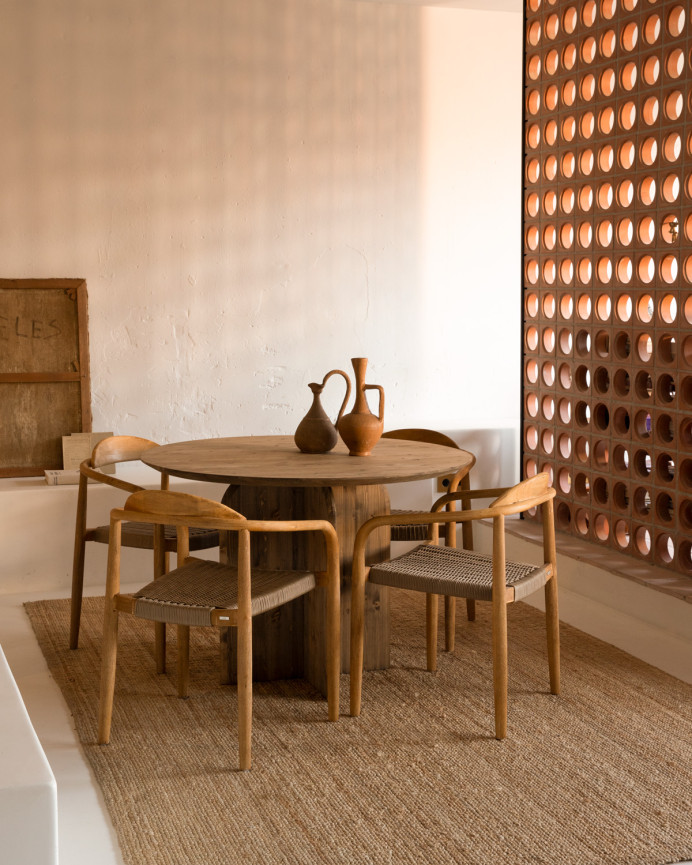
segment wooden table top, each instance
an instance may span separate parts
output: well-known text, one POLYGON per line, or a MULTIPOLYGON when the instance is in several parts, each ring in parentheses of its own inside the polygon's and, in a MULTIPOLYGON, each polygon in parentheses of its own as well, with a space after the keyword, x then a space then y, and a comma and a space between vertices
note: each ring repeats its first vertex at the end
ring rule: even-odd
POLYGON ((466 451, 438 445, 394 439, 380 439, 369 457, 349 456, 347 448, 341 441, 327 454, 305 454, 298 450, 291 435, 279 436, 253 436, 211 439, 174 443, 153 448, 144 453, 142 460, 145 464, 178 477, 231 484, 303 487, 318 486, 351 486, 403 482, 454 474, 471 463, 472 457, 466 451))

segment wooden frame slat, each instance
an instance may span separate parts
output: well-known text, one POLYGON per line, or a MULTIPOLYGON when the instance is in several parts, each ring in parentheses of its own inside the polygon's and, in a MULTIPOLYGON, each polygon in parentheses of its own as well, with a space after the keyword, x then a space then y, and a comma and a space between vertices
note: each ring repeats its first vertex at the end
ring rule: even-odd
POLYGON ((76 432, 92 432, 88 336, 87 291, 84 279, 0 279, 0 398, 5 408, 5 419, 0 421, 0 477, 38 476, 46 469, 62 469, 61 436, 76 432), (51 301, 61 299, 64 294, 74 303, 74 314, 62 307, 65 318, 51 317, 51 301), (25 305, 29 292, 46 292, 46 306, 39 305, 35 319, 25 305), (69 323, 69 333, 64 333, 61 325, 69 323))

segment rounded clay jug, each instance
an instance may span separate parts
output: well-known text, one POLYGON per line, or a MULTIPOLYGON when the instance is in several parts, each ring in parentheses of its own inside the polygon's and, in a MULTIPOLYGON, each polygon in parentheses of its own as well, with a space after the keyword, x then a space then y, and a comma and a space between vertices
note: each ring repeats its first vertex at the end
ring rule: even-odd
POLYGON ((355 456, 368 456, 382 435, 384 422, 384 392, 382 386, 365 384, 365 374, 368 360, 364 358, 353 358, 352 362, 355 375, 355 403, 352 411, 341 418, 337 425, 339 434, 349 449, 349 454, 355 456), (365 393, 369 389, 378 390, 380 394, 379 409, 379 415, 374 415, 370 410, 365 393))
POLYGON ((308 384, 313 394, 313 402, 310 409, 298 426, 294 435, 295 444, 302 452, 315 454, 326 453, 333 449, 338 439, 336 424, 338 424, 342 416, 351 392, 351 383, 347 374, 341 370, 333 370, 326 374, 321 384, 314 382, 308 384), (334 374, 342 375, 346 382, 346 393, 338 415, 336 423, 332 423, 322 406, 320 397, 327 381, 334 374))

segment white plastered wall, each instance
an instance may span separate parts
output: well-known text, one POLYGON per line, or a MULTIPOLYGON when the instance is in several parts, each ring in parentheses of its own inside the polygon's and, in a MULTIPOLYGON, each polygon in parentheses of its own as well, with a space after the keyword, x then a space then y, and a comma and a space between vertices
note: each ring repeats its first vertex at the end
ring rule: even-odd
MULTIPOLYGON (((3 277, 83 277, 87 280, 94 428, 136 433, 163 442, 206 436, 292 432, 310 404, 307 384, 335 366, 349 370, 351 356, 369 357, 369 379, 385 387, 387 426, 424 425, 450 429, 518 428, 519 349, 521 15, 335 0, 187 0, 6 1, 0 23, 0 93, 5 131, 0 140, 3 277), (498 258, 498 230, 508 239, 498 258)), ((342 396, 334 382, 325 402, 337 407, 342 396)))

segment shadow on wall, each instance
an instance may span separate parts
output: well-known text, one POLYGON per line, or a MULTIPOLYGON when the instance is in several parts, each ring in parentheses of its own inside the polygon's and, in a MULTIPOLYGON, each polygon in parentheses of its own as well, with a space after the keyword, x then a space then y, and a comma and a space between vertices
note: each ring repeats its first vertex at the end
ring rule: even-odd
POLYGON ((14 276, 84 274, 88 283, 94 428, 135 431, 160 442, 234 434, 285 433, 294 430, 303 415, 294 410, 307 382, 336 365, 335 358, 369 354, 368 345, 380 345, 391 363, 403 368, 426 305, 421 274, 424 99, 422 9, 395 4, 313 0, 206 0, 202 3, 125 0, 115 3, 84 4, 12 0, 2 5, 2 40, 0 86, 4 134, 0 139, 0 163, 6 200, 18 202, 11 219, 2 218, 5 272, 14 276))
MULTIPOLYGON (((463 448, 476 455, 476 462, 471 475, 471 486, 475 489, 511 486, 519 480, 520 465, 519 444, 519 430, 514 427, 468 430, 442 430, 463 448)), ((392 509, 413 509, 428 510, 439 495, 436 480, 425 480, 408 483, 388 485, 391 505, 392 509)))
POLYGON ((460 446, 474 454, 476 458, 476 464, 472 472, 471 487, 477 489, 512 485, 518 482, 520 473, 519 432, 515 427, 452 431, 446 431, 460 446))

